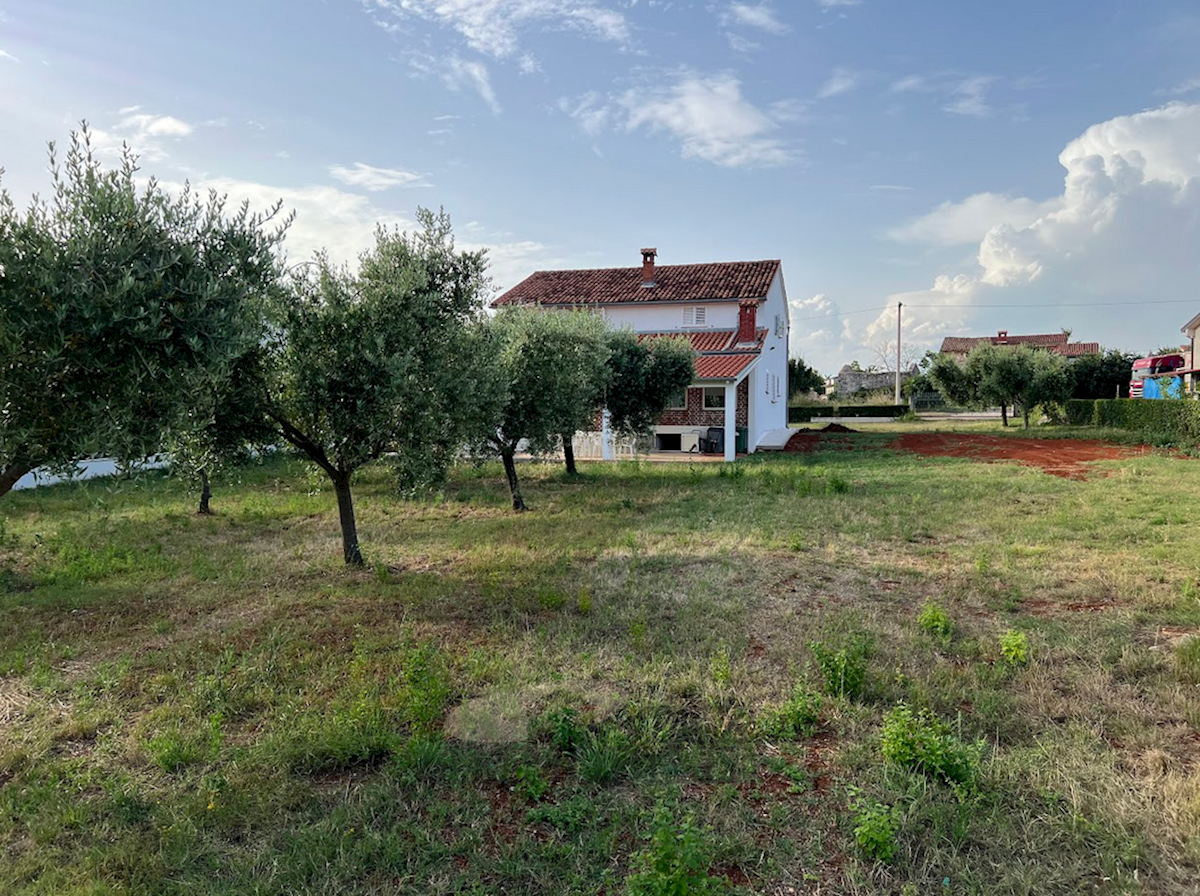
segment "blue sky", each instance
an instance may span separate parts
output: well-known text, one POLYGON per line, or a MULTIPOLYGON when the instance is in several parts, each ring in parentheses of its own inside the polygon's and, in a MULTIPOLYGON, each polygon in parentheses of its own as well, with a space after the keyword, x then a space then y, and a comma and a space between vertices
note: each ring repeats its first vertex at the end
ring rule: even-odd
POLYGON ((905 354, 918 353, 948 335, 1072 330, 1074 338, 1141 352, 1181 339, 1180 326, 1200 310, 1200 5, 1193 0, 1011 0, 1001 3, 918 0, 401 0, 173 3, 0 0, 0 158, 5 185, 19 202, 46 185, 45 146, 87 119, 99 152, 114 153, 123 140, 141 153, 143 170, 172 185, 189 180, 263 207, 280 198, 299 215, 289 238, 289 256, 300 260, 320 245, 348 260, 369 241, 376 221, 408 227, 418 204, 448 209, 462 244, 490 247, 496 286, 506 288, 537 268, 638 265, 640 246, 657 246, 660 264, 781 257, 793 314, 792 348, 827 374, 853 359, 869 365, 894 337, 896 301, 905 302, 905 354))

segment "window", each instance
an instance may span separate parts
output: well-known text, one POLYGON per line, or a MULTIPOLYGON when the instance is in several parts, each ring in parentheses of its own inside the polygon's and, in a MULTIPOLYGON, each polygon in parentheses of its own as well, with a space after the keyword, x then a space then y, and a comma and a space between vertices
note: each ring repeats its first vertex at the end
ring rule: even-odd
POLYGON ((703 406, 707 409, 721 409, 725 408, 725 391, 724 387, 708 387, 704 388, 704 395, 703 406))
POLYGON ((683 327, 704 327, 707 325, 706 318, 707 307, 703 306, 688 307, 683 309, 683 327))
POLYGON ((784 335, 783 316, 776 314, 774 320, 774 335, 778 337, 784 335))
POLYGON ((669 397, 665 408, 669 410, 685 410, 687 407, 687 389, 683 388, 678 390, 669 397))

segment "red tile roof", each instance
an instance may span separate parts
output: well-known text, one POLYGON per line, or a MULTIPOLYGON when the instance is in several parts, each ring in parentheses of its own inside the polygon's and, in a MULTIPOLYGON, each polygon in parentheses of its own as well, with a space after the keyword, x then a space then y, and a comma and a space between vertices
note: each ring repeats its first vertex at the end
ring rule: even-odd
POLYGON ((715 300, 733 300, 765 297, 780 268, 780 260, 655 266, 653 287, 643 287, 642 267, 535 272, 492 302, 493 307, 522 304, 596 304, 715 300))
POLYGON ((1051 346, 1049 350, 1067 357, 1077 357, 1090 354, 1097 354, 1101 351, 1099 343, 1093 342, 1087 343, 1070 343, 1051 346))
MULTIPOLYGON (((658 338, 682 337, 688 339, 696 353, 708 353, 734 350, 737 330, 697 330, 695 331, 669 332, 649 332, 636 334, 639 341, 658 338)), ((767 334, 766 328, 758 328, 756 334, 756 351, 760 350, 767 334)), ((741 351, 746 351, 749 346, 740 346, 741 351)))
POLYGON ((1094 342, 1084 343, 1069 343, 1067 334, 1062 333, 1050 334, 1008 335, 1002 338, 998 335, 985 337, 945 337, 939 351, 945 353, 968 353, 977 346, 986 344, 997 345, 1029 345, 1033 347, 1044 348, 1067 357, 1075 357, 1099 352, 1099 344, 1094 342))
POLYGON ((696 379, 734 379, 760 356, 758 353, 737 353, 735 354, 717 354, 703 355, 695 360, 696 379))

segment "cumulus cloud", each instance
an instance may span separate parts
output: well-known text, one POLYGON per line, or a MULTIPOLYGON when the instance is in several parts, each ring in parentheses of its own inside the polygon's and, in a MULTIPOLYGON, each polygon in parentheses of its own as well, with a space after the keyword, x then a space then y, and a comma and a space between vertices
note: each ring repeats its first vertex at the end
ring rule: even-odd
POLYGON ((559 106, 593 137, 610 125, 630 132, 640 130, 668 134, 679 142, 683 157, 705 161, 725 167, 770 167, 786 165, 796 161, 795 150, 775 134, 781 123, 794 117, 794 110, 787 104, 761 109, 742 96, 740 81, 731 74, 704 75, 693 72, 684 72, 677 75, 672 83, 630 89, 621 94, 608 96, 591 93, 573 100, 560 101, 559 106))
MULTIPOLYGON (((352 264, 361 252, 373 245, 377 226, 411 231, 419 227, 416 220, 375 202, 369 196, 326 185, 285 186, 228 178, 208 178, 192 183, 193 191, 206 192, 210 189, 227 196, 229 208, 248 201, 252 211, 264 211, 282 199, 284 213, 295 210, 295 219, 287 234, 284 247, 290 264, 310 259, 316 251, 324 249, 335 262, 352 264)), ((538 267, 554 266, 555 260, 549 247, 536 241, 519 239, 505 233, 495 233, 476 223, 456 224, 456 244, 460 248, 473 250, 483 248, 488 249, 489 273, 497 287, 514 285, 538 267)), ((177 192, 183 190, 183 183, 165 182, 164 188, 177 192)))
POLYGON ((91 144, 98 153, 111 155, 119 153, 123 144, 145 161, 157 162, 169 157, 166 148, 168 144, 190 136, 196 130, 193 125, 173 116, 142 113, 139 106, 121 108, 118 114, 122 116, 111 129, 90 128, 91 144))
POLYGON ((399 169, 379 168, 358 161, 353 167, 341 166, 331 166, 329 171, 334 178, 350 186, 357 186, 373 193, 395 187, 412 185, 422 181, 422 176, 399 169))
POLYGON ((386 16, 391 19, 375 19, 386 30, 396 23, 416 19, 432 22, 454 31, 474 50, 497 59, 519 56, 520 51, 520 34, 532 28, 572 31, 593 39, 627 46, 631 40, 630 26, 624 15, 591 0, 573 0, 569 4, 557 0, 365 0, 364 5, 373 17, 386 16))
POLYGON ((1056 199, 1040 202, 1020 197, 1011 197, 993 193, 978 193, 958 202, 946 201, 930 212, 889 231, 888 236, 897 241, 921 243, 935 247, 947 247, 980 242, 992 228, 1001 225, 1025 227, 1061 205, 1061 200, 1056 199))
POLYGON ((753 28, 777 35, 781 35, 789 33, 791 29, 787 24, 780 20, 772 7, 765 3, 753 4, 742 2, 734 2, 729 5, 722 15, 723 24, 753 28))
POLYGON ((1058 160, 1066 172, 1062 194, 1043 201, 981 194, 942 207, 892 232, 894 237, 943 246, 981 233, 974 270, 939 276, 930 289, 891 297, 917 304, 942 305, 942 310, 915 311, 913 325, 929 336, 948 318, 960 321, 978 301, 1040 305, 1042 318, 1058 303, 1132 303, 1128 313, 1109 319, 1090 318, 1088 332, 1092 339, 1127 346, 1136 338, 1149 345, 1162 338, 1163 324, 1136 303, 1199 300, 1200 260, 1196 252, 1200 239, 1200 104, 1175 103, 1096 124, 1064 148, 1058 160))

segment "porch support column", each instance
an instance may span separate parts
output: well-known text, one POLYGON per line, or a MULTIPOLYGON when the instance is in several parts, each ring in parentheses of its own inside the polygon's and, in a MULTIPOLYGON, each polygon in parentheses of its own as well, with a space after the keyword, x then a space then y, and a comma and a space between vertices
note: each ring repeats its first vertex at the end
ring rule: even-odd
POLYGON ((728 462, 734 461, 736 457, 736 418, 737 386, 734 382, 725 386, 725 412, 724 435, 724 460, 728 462))
POLYGON ((601 448, 602 452, 602 459, 610 461, 613 460, 614 451, 609 412, 605 409, 602 413, 601 448))

